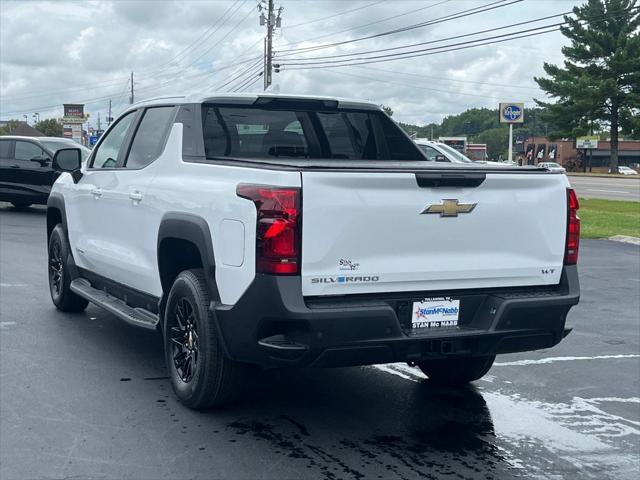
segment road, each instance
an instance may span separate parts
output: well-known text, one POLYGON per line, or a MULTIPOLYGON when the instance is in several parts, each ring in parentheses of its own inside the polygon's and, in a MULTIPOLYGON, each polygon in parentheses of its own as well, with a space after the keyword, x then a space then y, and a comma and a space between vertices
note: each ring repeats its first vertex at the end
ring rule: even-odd
POLYGON ((164 365, 161 341, 156 333, 135 329, 91 305, 84 314, 62 314, 53 308, 47 291, 44 210, 36 207, 20 213, 0 203, 0 476, 3 480, 79 478, 88 479, 360 479, 474 478, 635 479, 640 467, 640 247, 603 240, 583 241, 581 248, 582 303, 570 313, 569 322, 575 331, 554 349, 500 356, 490 374, 470 388, 458 390, 432 387, 417 370, 404 365, 319 370, 275 371, 256 375, 240 403, 224 411, 200 413, 183 408, 173 396, 164 365))
POLYGON ((581 198, 595 198, 617 200, 640 201, 640 178, 616 178, 572 176, 568 176, 570 183, 574 187, 581 198))

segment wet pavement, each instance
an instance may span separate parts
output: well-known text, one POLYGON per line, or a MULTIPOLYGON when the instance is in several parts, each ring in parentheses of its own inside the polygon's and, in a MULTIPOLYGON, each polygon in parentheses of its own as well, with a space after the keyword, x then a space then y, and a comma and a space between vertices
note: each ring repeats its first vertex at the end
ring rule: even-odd
POLYGON ((462 390, 432 387, 417 369, 401 364, 345 369, 274 371, 255 375, 240 403, 221 412, 198 413, 184 408, 174 399, 166 374, 159 335, 131 327, 91 305, 83 315, 63 314, 53 309, 47 290, 44 210, 36 207, 21 213, 0 203, 0 477, 4 479, 160 479, 357 479, 470 478, 631 479, 640 474, 640 247, 607 241, 582 241, 580 271, 583 300, 568 318, 575 331, 554 349, 500 356, 486 378, 462 390))

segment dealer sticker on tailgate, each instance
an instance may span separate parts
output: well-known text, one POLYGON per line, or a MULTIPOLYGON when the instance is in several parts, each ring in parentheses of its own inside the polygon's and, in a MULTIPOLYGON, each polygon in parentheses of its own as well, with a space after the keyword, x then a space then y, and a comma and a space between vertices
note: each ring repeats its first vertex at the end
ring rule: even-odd
POLYGON ((460 307, 460 300, 452 299, 447 296, 442 298, 428 298, 421 301, 413 302, 412 321, 412 329, 423 328, 453 327, 457 326, 460 307))

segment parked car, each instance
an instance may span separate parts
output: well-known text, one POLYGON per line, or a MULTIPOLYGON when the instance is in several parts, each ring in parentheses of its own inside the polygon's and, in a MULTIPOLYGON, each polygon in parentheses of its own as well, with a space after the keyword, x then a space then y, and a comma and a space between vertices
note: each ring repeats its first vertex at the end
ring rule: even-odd
POLYGON ((195 409, 223 405, 235 398, 249 369, 284 367, 328 367, 407 362, 422 369, 434 384, 463 385, 488 373, 497 354, 549 348, 567 336, 565 317, 579 299, 577 264, 579 241, 578 201, 565 176, 544 170, 427 161, 413 141, 374 103, 318 97, 290 97, 279 95, 224 94, 220 96, 153 99, 130 106, 106 131, 83 165, 77 149, 58 150, 52 164, 63 172, 51 191, 47 208, 48 275, 51 298, 56 307, 63 312, 81 312, 90 301, 133 325, 163 332, 167 370, 174 392, 182 403, 195 409))
POLYGON ((454 148, 444 143, 425 139, 416 139, 415 142, 425 155, 429 161, 474 164, 479 164, 495 166, 504 166, 509 164, 505 162, 479 161, 474 161, 469 158, 454 148))
POLYGON ((541 163, 537 163, 538 167, 546 168, 552 171, 564 173, 566 173, 566 172, 565 168, 561 166, 561 165, 555 162, 539 162, 541 163))
POLYGON ((618 170, 619 174, 626 175, 638 175, 637 171, 627 166, 618 166, 618 170))
POLYGON ((83 158, 87 158, 90 151, 73 140, 55 137, 37 137, 3 136, 0 139, 0 201, 10 202, 17 208, 25 208, 32 204, 46 204, 51 187, 59 174, 51 165, 51 161, 56 151, 62 148, 76 147, 80 148, 83 158))

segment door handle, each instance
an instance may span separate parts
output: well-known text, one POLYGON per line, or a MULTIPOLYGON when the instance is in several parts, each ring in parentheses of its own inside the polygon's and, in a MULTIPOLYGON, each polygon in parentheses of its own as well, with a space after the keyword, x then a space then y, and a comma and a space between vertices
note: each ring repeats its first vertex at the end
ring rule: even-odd
POLYGON ((20 167, 20 165, 16 164, 14 164, 9 167, 15 169, 21 168, 20 167))
POLYGON ((143 199, 143 195, 141 192, 137 191, 134 191, 129 193, 129 198, 134 201, 137 202, 141 201, 143 199))
POLYGON ((94 197, 97 198, 101 197, 102 195, 102 190, 99 188, 93 188, 91 192, 94 197))

